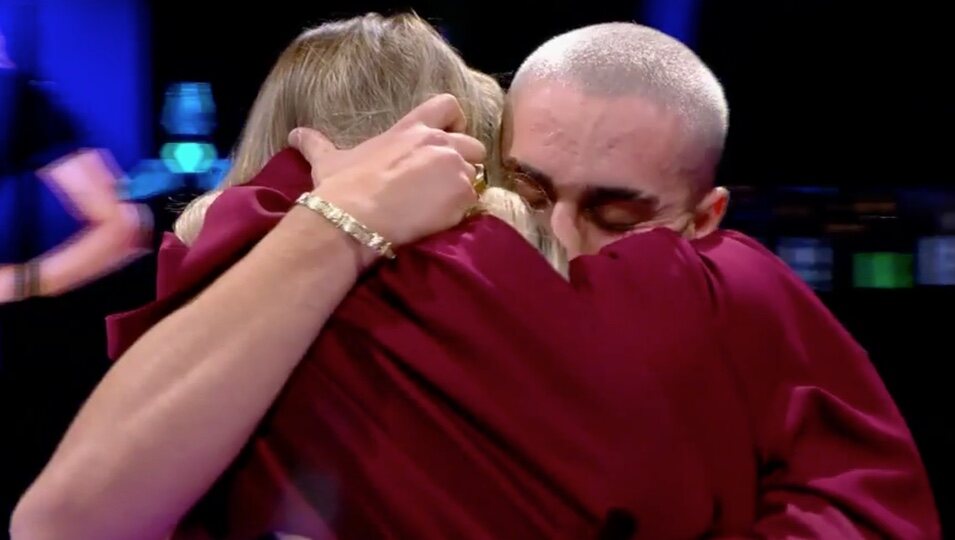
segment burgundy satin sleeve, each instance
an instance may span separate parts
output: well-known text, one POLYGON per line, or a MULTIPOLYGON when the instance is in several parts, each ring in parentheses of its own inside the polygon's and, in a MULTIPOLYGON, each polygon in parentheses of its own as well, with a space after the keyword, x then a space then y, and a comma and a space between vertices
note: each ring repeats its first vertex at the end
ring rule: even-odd
POLYGON ((311 189, 309 165, 298 153, 288 150, 272 159, 258 176, 240 189, 225 190, 207 211, 206 224, 193 246, 187 247, 172 233, 165 233, 158 256, 157 279, 157 300, 139 309, 111 316, 107 320, 109 358, 116 360, 150 327, 180 306, 243 256, 284 217, 298 195, 311 189), (266 178, 269 186, 261 184, 266 178))
POLYGON ((760 467, 758 516, 752 531, 761 538, 867 538, 934 539, 941 537, 937 513, 925 470, 909 430, 864 351, 814 295, 783 263, 753 240, 731 231, 699 243, 698 247, 710 274, 724 335, 755 434, 755 445, 760 467))

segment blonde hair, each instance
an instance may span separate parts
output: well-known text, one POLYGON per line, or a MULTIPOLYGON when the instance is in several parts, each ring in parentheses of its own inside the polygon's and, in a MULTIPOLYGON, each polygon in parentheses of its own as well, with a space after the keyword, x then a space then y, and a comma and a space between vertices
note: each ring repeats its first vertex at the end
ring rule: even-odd
MULTIPOLYGON (((233 165, 219 189, 201 196, 187 207, 174 226, 177 237, 190 245, 198 235, 207 209, 222 189, 242 184, 253 178, 273 156, 287 146, 287 135, 292 129, 302 126, 319 130, 339 148, 350 148, 387 130, 412 109, 435 94, 448 93, 457 97, 467 120, 467 133, 484 143, 488 150, 485 168, 490 185, 500 185, 500 120, 504 99, 502 89, 492 77, 471 69, 427 22, 412 13, 387 17, 375 13, 340 21, 329 22, 305 31, 284 50, 260 89, 233 157, 233 165)), ((516 195, 492 187, 487 193, 485 209, 513 225, 531 242, 547 253, 555 249, 542 232, 527 219, 528 210, 516 195)))

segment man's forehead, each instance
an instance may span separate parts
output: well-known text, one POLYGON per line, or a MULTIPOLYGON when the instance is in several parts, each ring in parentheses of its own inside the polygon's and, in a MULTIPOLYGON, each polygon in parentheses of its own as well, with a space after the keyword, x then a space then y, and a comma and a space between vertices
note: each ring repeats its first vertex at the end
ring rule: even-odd
POLYGON ((637 189, 643 192, 661 190, 660 180, 671 175, 675 145, 681 142, 674 138, 671 119, 661 115, 651 107, 638 104, 595 98, 588 102, 589 97, 558 87, 524 88, 512 102, 510 134, 505 154, 523 165, 546 176, 558 191, 579 191, 591 188, 624 189, 637 189))
POLYGON ((652 123, 655 127, 676 128, 682 123, 679 115, 656 99, 635 92, 613 96, 590 94, 577 84, 544 80, 521 85, 520 89, 508 96, 509 105, 517 123, 543 126, 572 127, 574 131, 591 132, 598 127, 602 133, 612 134, 634 132, 634 127, 652 123))

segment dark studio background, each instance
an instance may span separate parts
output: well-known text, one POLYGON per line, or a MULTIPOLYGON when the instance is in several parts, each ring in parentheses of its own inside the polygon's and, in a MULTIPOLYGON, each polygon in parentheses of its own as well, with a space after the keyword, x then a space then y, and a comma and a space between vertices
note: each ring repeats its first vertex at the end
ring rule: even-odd
MULTIPOLYGON (((822 240, 832 249, 830 275, 818 292, 869 353, 914 432, 932 479, 946 530, 955 526, 955 480, 949 458, 955 451, 951 391, 946 377, 955 286, 856 287, 853 265, 857 253, 884 252, 918 255, 919 238, 955 236, 955 179, 950 170, 955 120, 949 69, 953 48, 948 14, 942 2, 752 1, 684 0, 505 3, 439 1, 412 3, 341 1, 300 3, 287 0, 254 3, 246 9, 235 4, 176 0, 145 2, 130 0, 13 0, 0 10, 0 24, 10 40, 13 55, 56 83, 90 133, 90 140, 115 151, 121 166, 132 171, 142 159, 155 159, 168 136, 159 124, 167 86, 180 81, 209 82, 215 99, 217 128, 210 138, 221 154, 228 154, 260 85, 281 49, 306 26, 371 10, 390 12, 410 6, 441 28, 469 63, 506 81, 523 58, 548 37, 580 25, 613 20, 635 20, 663 28, 689 42, 725 84, 732 111, 730 138, 719 181, 735 188, 729 223, 774 247, 791 238, 822 240), (66 40, 95 44, 83 58, 52 52, 66 40), (119 36, 98 37, 112 26, 122 29, 119 36)), ((75 411, 107 367, 101 319, 105 314, 138 306, 151 296, 154 259, 147 257, 101 281, 60 297, 0 306, 2 377, 2 515, 46 460, 75 411)), ((187 184, 147 196, 160 229, 168 229, 178 207, 198 191, 187 184)))

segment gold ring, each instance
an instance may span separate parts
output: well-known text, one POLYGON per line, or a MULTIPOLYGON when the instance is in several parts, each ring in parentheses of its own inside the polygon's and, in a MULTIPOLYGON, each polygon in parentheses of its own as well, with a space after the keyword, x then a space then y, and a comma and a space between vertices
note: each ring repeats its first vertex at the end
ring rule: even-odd
POLYGON ((475 167, 476 170, 475 179, 472 183, 472 186, 477 194, 480 195, 488 188, 485 172, 485 168, 483 164, 476 164, 475 167))

